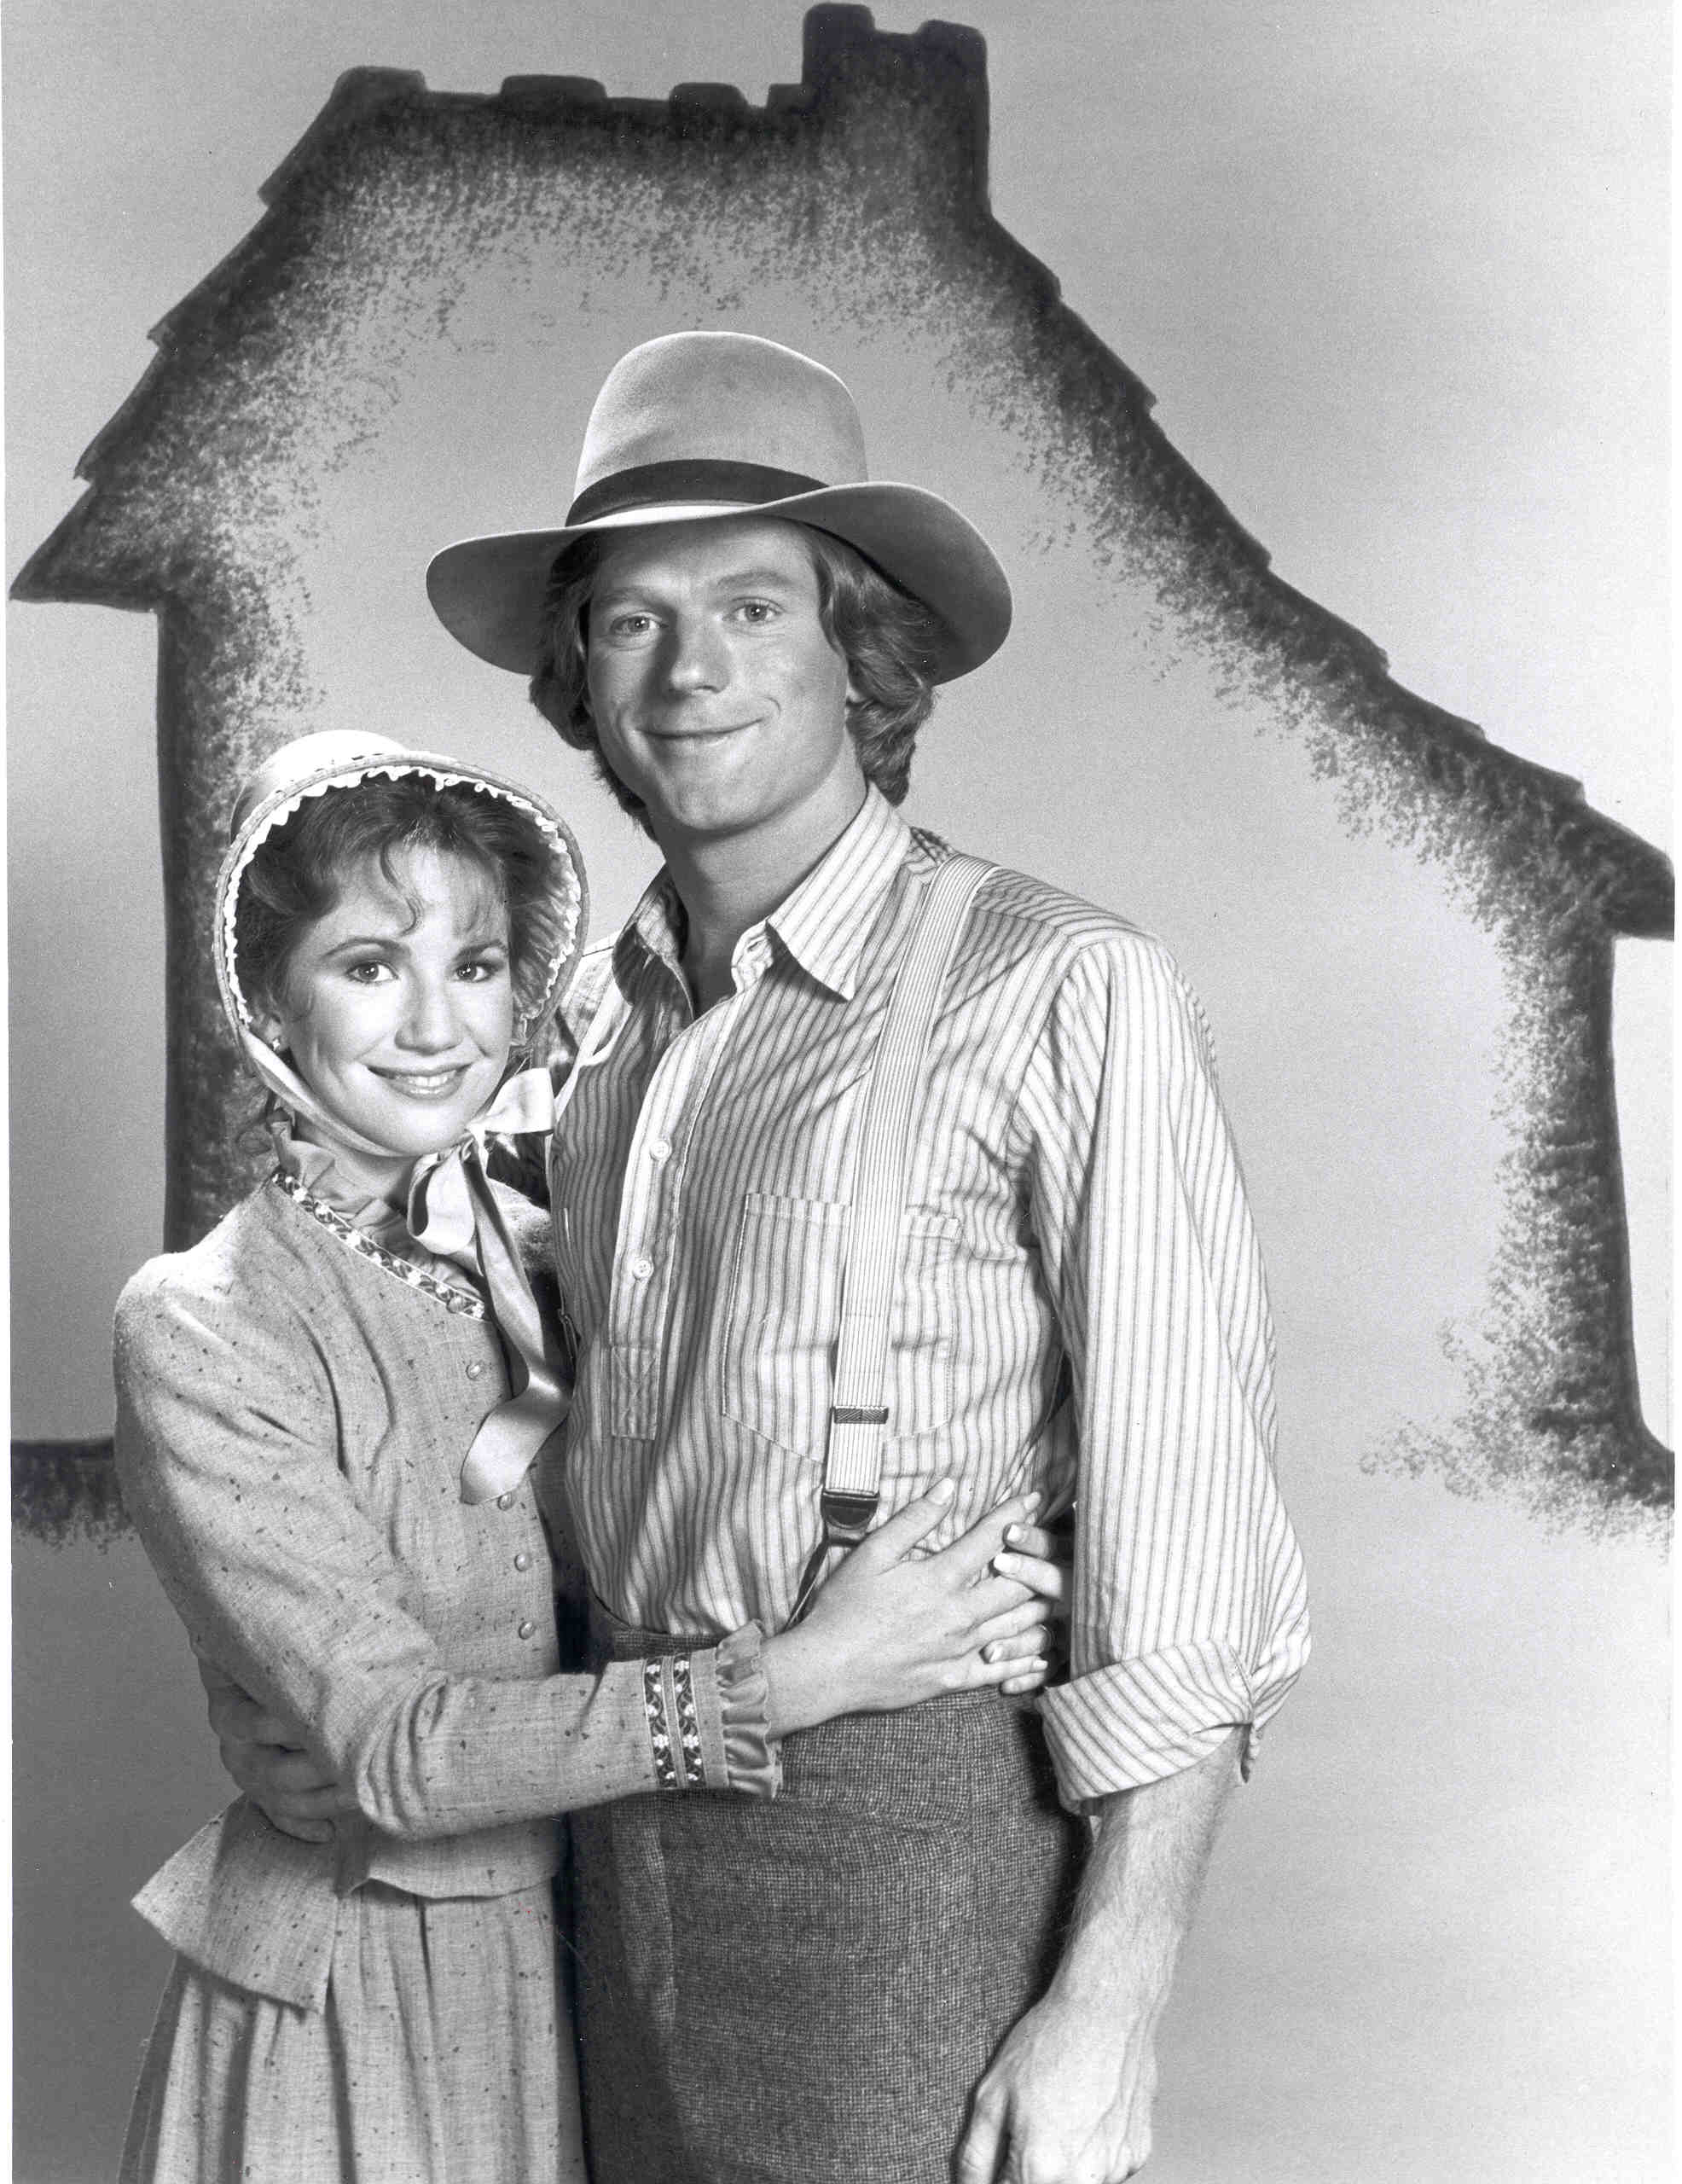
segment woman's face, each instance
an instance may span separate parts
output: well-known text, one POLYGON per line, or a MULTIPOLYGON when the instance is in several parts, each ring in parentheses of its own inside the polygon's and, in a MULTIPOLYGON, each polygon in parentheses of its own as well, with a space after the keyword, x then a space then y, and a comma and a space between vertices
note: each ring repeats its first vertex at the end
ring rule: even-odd
POLYGON ((348 878, 335 908, 307 929, 286 965, 280 996, 254 1019, 260 1036, 282 1052, 329 1112, 397 1157, 410 1161, 451 1145, 496 1090, 507 1065, 513 1021, 507 909, 492 881, 478 868, 457 857, 422 850, 397 862, 395 887, 374 860, 348 878))

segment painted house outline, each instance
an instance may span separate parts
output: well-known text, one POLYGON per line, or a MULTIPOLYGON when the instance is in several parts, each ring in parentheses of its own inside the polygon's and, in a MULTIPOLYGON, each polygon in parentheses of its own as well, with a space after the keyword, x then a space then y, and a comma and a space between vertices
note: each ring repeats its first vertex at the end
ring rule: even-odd
MULTIPOLYGON (((993 219, 988 201, 986 55, 973 32, 933 23, 907 37, 879 33, 864 9, 820 6, 806 17, 803 78, 753 108, 733 86, 682 85, 665 101, 609 100, 599 84, 571 78, 509 78, 496 94, 433 93, 419 76, 374 68, 351 72, 261 193, 266 210, 253 229, 156 328, 154 363, 78 466, 90 489, 23 567, 13 595, 151 610, 160 620, 159 739, 170 1008, 166 1228, 172 1246, 196 1236, 250 1179, 224 1122, 237 1067, 200 943, 230 781, 265 747, 263 719, 284 711, 291 661, 278 605, 214 544, 218 436, 250 433, 266 421, 244 403, 267 375, 284 379, 291 347, 325 339, 319 320, 293 315, 345 194, 376 189, 392 162, 536 160, 562 142, 602 161, 787 163, 793 189, 809 187, 815 163, 862 178, 894 158, 914 165, 917 216, 959 281, 977 285, 1014 329, 1011 366, 1040 407, 1072 471, 1134 518, 1141 510, 1194 570, 1215 642, 1276 690, 1310 693, 1322 729, 1314 764, 1360 783, 1375 822, 1397 845, 1455 864, 1470 907, 1521 967, 1522 1036, 1543 1056, 1513 1176, 1509 1248, 1520 1252, 1529 1217, 1546 1211, 1551 1253, 1540 1360, 1488 1391, 1491 1415, 1522 1409, 1522 1431, 1552 1443, 1562 1469, 1609 1504, 1668 1501, 1671 1464, 1639 1414, 1610 1042, 1614 948, 1618 937, 1668 937, 1673 929, 1672 870, 1660 852, 1587 805, 1578 782, 1525 760, 1393 682, 1372 642, 1276 577, 1266 555, 1152 423, 1150 393, 1059 299, 1056 280, 993 219)), ((26 1519, 48 1527, 107 1503, 94 1443, 77 1473, 67 1443, 14 1465, 26 1519)), ((874 218, 862 181, 858 218, 874 218)))

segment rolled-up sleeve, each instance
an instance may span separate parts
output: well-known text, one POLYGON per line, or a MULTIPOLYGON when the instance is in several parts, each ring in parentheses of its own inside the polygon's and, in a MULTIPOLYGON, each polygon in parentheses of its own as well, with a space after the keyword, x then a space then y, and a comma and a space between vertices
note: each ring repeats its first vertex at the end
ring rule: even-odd
POLYGON ((355 1798, 359 1811, 378 1831, 408 1840, 450 1836, 662 1787, 731 1786, 771 1794, 777 1773, 763 1734, 764 1683, 710 1648, 666 1663, 667 1679, 682 1699, 682 1718, 668 1720, 638 1662, 616 1663, 600 1674, 503 1678, 451 1673, 432 1635, 408 1609, 410 1583, 375 1519, 361 1507, 336 1460, 332 1374, 304 1327, 264 1327, 213 1291, 176 1281, 165 1261, 141 1271, 119 1300, 116 1329, 117 1462, 125 1503, 160 1577, 198 1652, 227 1677, 301 1728, 310 1752, 355 1798), (736 1781, 730 1752, 752 1755, 736 1781))
POLYGON ((1030 1135, 1032 1223, 1064 1343, 1078 1441, 1070 1679, 1044 1694, 1041 1709, 1064 1799, 1076 1809, 1194 1765, 1243 1726, 1246 1774, 1256 1738, 1308 1659, 1309 1635, 1303 1565, 1274 1477, 1273 1342, 1263 1270, 1234 1147, 1215 1088, 1207 1024, 1165 950, 1145 937, 1122 933, 1081 947, 1058 986, 1023 1088, 1018 1112, 1030 1135))

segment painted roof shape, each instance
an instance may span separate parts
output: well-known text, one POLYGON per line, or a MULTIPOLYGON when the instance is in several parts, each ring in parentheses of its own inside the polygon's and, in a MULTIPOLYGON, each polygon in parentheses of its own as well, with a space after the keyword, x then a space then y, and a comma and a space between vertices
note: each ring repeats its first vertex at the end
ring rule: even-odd
POLYGON ((665 101, 608 98, 600 83, 572 77, 511 77, 496 94, 433 93, 416 73, 361 67, 341 76, 321 113, 259 192, 268 211, 247 235, 153 331, 158 353, 140 382, 88 448, 77 468, 91 487, 26 563, 12 586, 14 598, 156 607, 171 599, 183 572, 165 526, 124 526, 130 470, 149 437, 192 393, 206 350, 228 340, 230 324, 274 308, 309 237, 308 206, 416 112, 537 129, 560 122, 652 140, 715 136, 786 137, 791 126, 831 127, 884 78, 914 97, 937 151, 950 216, 1035 299, 1057 351, 1057 401, 1120 457, 1130 491, 1189 536, 1227 606, 1288 675, 1314 685, 1371 734, 1389 739, 1424 793, 1462 806, 1465 820, 1544 840, 1559 881, 1610 932, 1662 938, 1673 929, 1673 881, 1669 861, 1654 846, 1587 804, 1580 783, 1491 742, 1481 729, 1393 682, 1383 652, 1370 638, 1276 576, 1267 555, 1152 421, 1150 391, 1059 299, 1056 278, 992 219, 988 202, 985 47, 972 30, 934 21, 906 36, 879 32, 865 8, 822 5, 806 16, 802 83, 773 88, 763 108, 728 84, 680 84, 665 101))

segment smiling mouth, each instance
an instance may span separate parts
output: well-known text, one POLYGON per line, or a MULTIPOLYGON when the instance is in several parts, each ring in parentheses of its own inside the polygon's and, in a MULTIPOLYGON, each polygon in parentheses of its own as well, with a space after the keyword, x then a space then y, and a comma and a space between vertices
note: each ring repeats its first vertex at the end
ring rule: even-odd
POLYGON ((372 1072, 401 1095, 426 1102, 443 1101, 459 1089, 470 1066, 465 1063, 446 1069, 427 1072, 377 1070, 372 1072))
POLYGON ((647 731, 654 741, 673 745, 703 744, 718 742, 743 732, 755 724, 751 720, 740 723, 696 728, 658 729, 647 731))

